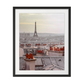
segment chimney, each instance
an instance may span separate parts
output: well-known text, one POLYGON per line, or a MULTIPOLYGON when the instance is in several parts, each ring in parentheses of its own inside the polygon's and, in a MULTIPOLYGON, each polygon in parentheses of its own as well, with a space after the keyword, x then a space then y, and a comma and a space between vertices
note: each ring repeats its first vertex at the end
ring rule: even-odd
POLYGON ((35 63, 36 59, 35 58, 31 59, 25 58, 24 59, 26 63, 26 70, 35 70, 35 63))

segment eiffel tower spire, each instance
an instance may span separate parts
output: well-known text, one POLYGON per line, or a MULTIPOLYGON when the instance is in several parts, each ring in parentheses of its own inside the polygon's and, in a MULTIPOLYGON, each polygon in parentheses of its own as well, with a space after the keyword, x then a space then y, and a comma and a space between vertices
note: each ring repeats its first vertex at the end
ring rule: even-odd
POLYGON ((34 37, 38 37, 36 29, 36 21, 35 23, 35 28, 34 37))

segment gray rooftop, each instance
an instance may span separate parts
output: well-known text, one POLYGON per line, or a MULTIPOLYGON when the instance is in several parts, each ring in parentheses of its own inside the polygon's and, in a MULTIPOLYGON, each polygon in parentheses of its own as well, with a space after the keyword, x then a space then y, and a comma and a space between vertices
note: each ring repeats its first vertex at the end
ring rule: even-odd
MULTIPOLYGON (((35 70, 64 70, 64 56, 51 56, 53 57, 49 56, 34 56, 35 59, 36 57, 35 66, 35 70)), ((25 70, 25 64, 24 57, 20 57, 20 70, 25 70)))

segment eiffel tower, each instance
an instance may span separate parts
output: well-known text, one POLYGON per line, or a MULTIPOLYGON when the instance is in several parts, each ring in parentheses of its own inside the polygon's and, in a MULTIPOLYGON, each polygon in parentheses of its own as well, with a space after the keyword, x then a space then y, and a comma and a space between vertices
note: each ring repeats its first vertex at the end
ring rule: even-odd
POLYGON ((35 24, 35 30, 33 38, 34 37, 38 37, 36 29, 36 21, 35 24))

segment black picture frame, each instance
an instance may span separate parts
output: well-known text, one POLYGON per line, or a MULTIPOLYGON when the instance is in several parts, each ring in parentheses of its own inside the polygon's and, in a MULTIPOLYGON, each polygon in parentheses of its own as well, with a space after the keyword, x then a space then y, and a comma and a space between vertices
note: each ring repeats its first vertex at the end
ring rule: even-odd
POLYGON ((13 77, 70 77, 71 75, 71 7, 13 7, 13 77), (15 49, 15 33, 16 35, 15 28, 15 14, 16 10, 15 12, 16 9, 68 9, 68 35, 69 33, 68 38, 68 43, 69 41, 68 45, 69 43, 68 47, 69 45, 68 49, 69 47, 68 51, 69 49, 68 53, 69 51, 68 56, 69 54, 68 63, 68 68, 69 72, 68 70, 68 75, 65 74, 61 75, 48 75, 50 74, 46 75, 37 75, 39 74, 35 75, 31 74, 32 75, 21 75, 23 74, 17 75, 15 73, 15 68, 16 70, 15 63, 15 52, 16 54, 15 49))

